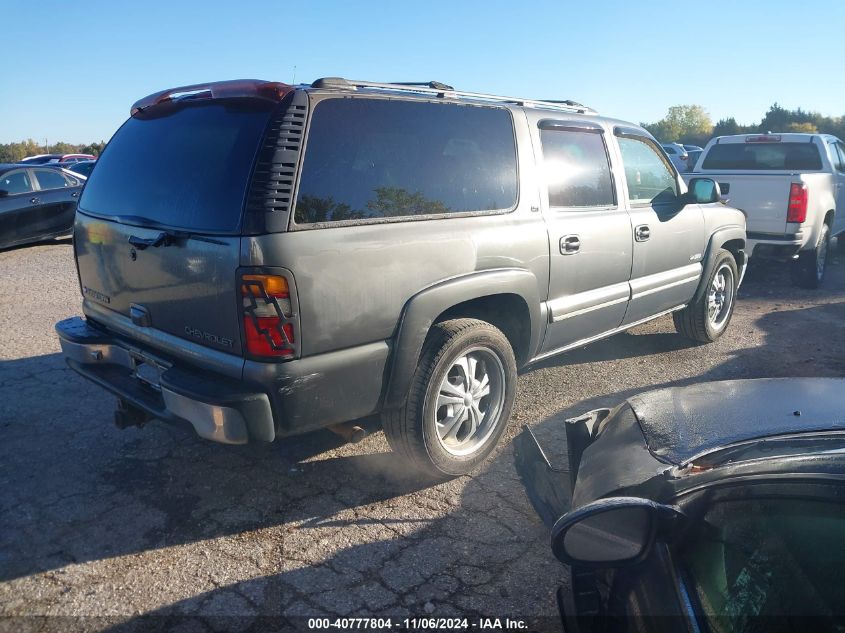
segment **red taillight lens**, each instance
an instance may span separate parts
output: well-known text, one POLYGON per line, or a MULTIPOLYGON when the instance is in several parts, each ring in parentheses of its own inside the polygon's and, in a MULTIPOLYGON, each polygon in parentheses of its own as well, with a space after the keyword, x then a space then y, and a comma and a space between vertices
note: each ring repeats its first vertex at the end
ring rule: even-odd
POLYGON ((289 287, 286 278, 278 275, 249 274, 241 276, 241 289, 246 350, 253 356, 283 358, 293 358, 296 353, 296 338, 289 287))
POLYGON ((792 183, 790 189, 787 216, 787 222, 803 223, 806 219, 808 204, 808 189, 807 185, 800 183, 792 183))
POLYGON ((278 317, 260 317, 252 318, 245 316, 244 324, 246 347, 250 354, 258 356, 277 357, 293 357, 294 351, 291 346, 294 336, 292 324, 281 324, 281 332, 279 329, 280 321, 278 317))

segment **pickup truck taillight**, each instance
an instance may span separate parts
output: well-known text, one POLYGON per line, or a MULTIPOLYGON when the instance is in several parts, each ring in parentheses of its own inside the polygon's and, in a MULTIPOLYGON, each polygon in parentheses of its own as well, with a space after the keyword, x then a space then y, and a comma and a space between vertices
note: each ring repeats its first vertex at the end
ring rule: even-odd
POLYGON ((806 184, 800 183, 792 183, 790 189, 787 216, 787 222, 793 223, 802 223, 806 220, 808 204, 808 188, 806 184))
POLYGON ((243 310, 243 319, 246 349, 249 354, 260 357, 293 358, 296 352, 295 344, 296 334, 292 317, 292 306, 289 286, 286 278, 278 275, 252 274, 241 275, 241 290, 243 310))

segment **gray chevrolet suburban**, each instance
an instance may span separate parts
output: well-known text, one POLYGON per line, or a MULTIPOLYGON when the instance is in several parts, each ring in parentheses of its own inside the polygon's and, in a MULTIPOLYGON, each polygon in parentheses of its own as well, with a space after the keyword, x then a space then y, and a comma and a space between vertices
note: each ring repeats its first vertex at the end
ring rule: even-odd
POLYGON ((190 423, 200 436, 224 443, 265 441, 380 414, 389 445, 415 467, 439 475, 460 475, 482 462, 502 436, 512 410, 518 368, 672 312, 678 332, 700 343, 716 340, 728 326, 745 266, 745 215, 723 204, 716 183, 703 177, 685 185, 654 139, 639 126, 603 117, 575 102, 547 102, 463 92, 442 84, 390 84, 323 78, 309 85, 243 80, 188 86, 156 93, 137 102, 104 151, 81 197, 73 231, 84 317, 61 321, 56 327, 67 362, 76 371, 117 395, 119 427, 155 419, 190 423))

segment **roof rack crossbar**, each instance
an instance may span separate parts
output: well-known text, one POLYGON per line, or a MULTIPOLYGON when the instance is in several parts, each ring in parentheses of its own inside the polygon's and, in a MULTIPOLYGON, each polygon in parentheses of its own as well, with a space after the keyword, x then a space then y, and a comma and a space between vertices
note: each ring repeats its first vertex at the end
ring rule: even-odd
MULTIPOLYGON (((532 107, 530 106, 587 114, 596 114, 595 110, 573 101, 554 101, 530 99, 456 90, 448 87, 438 82, 427 82, 413 83, 409 82, 397 83, 389 83, 354 80, 343 80, 350 88, 369 88, 396 91, 406 91, 427 94, 431 94, 442 97, 449 96, 457 96, 494 102, 511 104, 532 107)), ((337 86, 340 82, 335 80, 332 85, 337 86)))

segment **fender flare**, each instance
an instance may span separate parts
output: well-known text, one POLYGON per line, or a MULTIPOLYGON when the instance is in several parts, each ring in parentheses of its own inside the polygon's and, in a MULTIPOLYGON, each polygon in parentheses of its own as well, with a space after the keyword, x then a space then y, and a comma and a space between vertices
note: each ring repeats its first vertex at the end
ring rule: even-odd
MULTIPOLYGON (((735 225, 721 228, 715 231, 711 236, 706 249, 701 280, 691 303, 699 301, 707 289, 707 283, 714 264, 715 255, 727 241, 740 240, 743 244, 743 250, 746 242, 746 232, 745 227, 735 225)), ((742 261, 737 261, 737 267, 739 268, 740 278, 737 285, 741 282, 747 261, 747 256, 743 251, 742 256, 742 261)))
POLYGON ((534 274, 524 269, 509 268, 476 272, 445 280, 422 290, 407 301, 401 315, 392 350, 383 409, 397 408, 404 403, 427 335, 437 316, 455 305, 471 300, 494 295, 511 294, 521 297, 527 305, 530 317, 530 332, 528 358, 537 349, 542 335, 543 317, 538 286, 538 280, 534 274))

